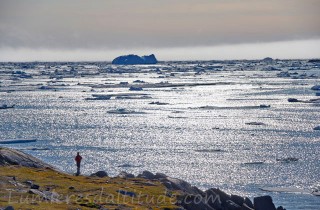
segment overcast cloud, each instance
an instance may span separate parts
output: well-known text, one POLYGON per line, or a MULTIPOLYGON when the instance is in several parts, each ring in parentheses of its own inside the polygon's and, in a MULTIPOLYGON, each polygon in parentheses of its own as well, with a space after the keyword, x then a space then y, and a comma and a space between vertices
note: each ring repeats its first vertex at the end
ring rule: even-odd
POLYGON ((260 43, 269 42, 305 40, 320 40, 320 0, 314 0, 170 0, 0 0, 0 54, 6 49, 29 49, 34 50, 38 49, 53 50, 109 50, 134 49, 164 49, 189 47, 210 47, 220 45, 260 43))

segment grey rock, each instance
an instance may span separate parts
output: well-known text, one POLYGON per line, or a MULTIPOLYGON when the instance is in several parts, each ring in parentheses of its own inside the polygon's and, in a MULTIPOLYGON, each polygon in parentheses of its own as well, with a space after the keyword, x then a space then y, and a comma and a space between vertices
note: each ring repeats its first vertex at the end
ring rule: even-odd
POLYGON ((168 176, 163 173, 156 173, 154 177, 156 179, 164 179, 168 177, 168 176))
POLYGON ((27 184, 28 186, 32 186, 33 184, 33 182, 29 180, 23 183, 27 184))
POLYGON ((178 201, 177 205, 181 206, 186 210, 216 210, 210 206, 205 202, 203 197, 198 195, 191 195, 185 194, 185 195, 178 197, 178 201))
POLYGON ((116 177, 123 178, 134 178, 136 177, 132 174, 128 173, 124 171, 120 172, 120 174, 116 177))
POLYGON ((221 210, 223 209, 222 204, 220 198, 221 197, 217 194, 211 189, 210 189, 205 192, 205 199, 207 204, 213 208, 217 210, 221 210))
POLYGON ((59 202, 61 201, 57 198, 59 198, 59 194, 58 194, 55 192, 46 191, 42 191, 35 189, 30 189, 29 192, 30 194, 34 194, 39 196, 45 200, 47 200, 55 202, 59 202))
POLYGON ((54 167, 48 164, 47 164, 40 160, 30 155, 26 154, 21 151, 13 149, 8 148, 4 148, 0 147, 0 166, 14 165, 18 165, 26 167, 41 168, 45 168, 54 169, 54 167))
POLYGON ((188 194, 194 194, 194 195, 198 193, 198 191, 194 188, 187 182, 183 180, 175 178, 169 177, 166 178, 159 181, 163 182, 161 183, 166 182, 170 182, 171 186, 172 186, 172 190, 180 190, 188 194))
POLYGON ((39 189, 40 187, 40 186, 36 184, 33 184, 29 187, 32 189, 39 189))
POLYGON ((255 209, 250 207, 244 203, 241 207, 241 210, 253 210, 255 209))
POLYGON ((57 192, 47 191, 43 191, 43 193, 46 197, 46 199, 56 202, 60 202, 59 198, 61 197, 60 194, 56 193, 57 192))
POLYGON ((244 204, 245 205, 248 207, 250 207, 250 208, 254 209, 254 206, 251 200, 247 197, 245 197, 244 204))
POLYGON ((222 204, 225 204, 227 200, 231 200, 231 196, 228 194, 217 188, 210 188, 212 189, 208 189, 210 190, 217 194, 218 195, 220 200, 222 204))
POLYGON ((140 174, 136 177, 140 178, 151 179, 155 179, 155 175, 151 172, 147 171, 143 171, 142 174, 140 174))
POLYGON ((203 196, 204 198, 206 196, 205 192, 204 192, 195 186, 192 186, 192 190, 196 193, 195 194, 199 195, 198 194, 203 196))
POLYGON ((269 196, 261 196, 259 197, 255 197, 254 200, 254 209, 257 210, 276 210, 276 209, 271 197, 269 196))
POLYGON ((122 190, 117 190, 117 192, 123 195, 126 195, 132 197, 136 197, 136 193, 128 191, 122 190))
POLYGON ((95 176, 100 178, 107 177, 108 176, 107 172, 103 171, 99 171, 90 175, 91 176, 95 176))
POLYGON ((170 190, 174 190, 172 185, 171 182, 163 181, 162 183, 166 188, 170 190))
POLYGON ((227 200, 225 204, 224 203, 225 209, 230 210, 241 210, 241 206, 240 206, 232 201, 231 200, 227 200))
POLYGON ((237 195, 233 195, 232 193, 231 197, 231 201, 232 201, 237 204, 237 205, 242 206, 245 200, 245 198, 241 196, 237 195))

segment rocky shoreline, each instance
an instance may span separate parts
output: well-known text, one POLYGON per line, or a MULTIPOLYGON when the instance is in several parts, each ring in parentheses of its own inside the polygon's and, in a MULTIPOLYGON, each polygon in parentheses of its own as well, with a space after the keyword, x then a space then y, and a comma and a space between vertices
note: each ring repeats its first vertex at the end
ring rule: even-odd
MULTIPOLYGON (((236 195, 230 195, 217 188, 213 188, 203 191, 183 180, 170 177, 162 173, 158 173, 154 174, 148 171, 144 171, 140 174, 136 176, 122 171, 117 177, 111 179, 105 171, 99 171, 88 177, 82 175, 80 179, 98 179, 110 178, 106 183, 113 187, 111 180, 116 179, 117 183, 139 183, 143 186, 138 187, 149 189, 148 187, 154 189, 161 188, 165 189, 165 200, 172 197, 172 206, 164 207, 148 207, 148 209, 162 209, 197 210, 284 210, 282 206, 276 208, 270 196, 265 196, 255 197, 253 202, 247 197, 236 195)), ((43 173, 43 170, 58 174, 69 179, 74 176, 64 174, 53 167, 36 158, 17 150, 0 147, 0 168, 17 167, 29 168, 34 174, 43 173)), ((16 186, 11 189, 5 189, 8 191, 22 191, 31 194, 36 195, 44 200, 59 203, 61 200, 56 192, 49 188, 45 189, 32 181, 27 181, 21 182, 17 181, 16 175, 8 177, 1 175, 0 186, 6 186, 7 183, 16 186)), ((85 209, 89 208, 102 209, 146 209, 144 205, 141 205, 141 208, 137 207, 133 208, 127 207, 119 204, 114 208, 105 208, 103 203, 96 203, 88 205, 81 205, 85 209)), ((122 196, 135 199, 140 196, 136 191, 129 188, 124 184, 121 188, 115 191, 122 196)), ((13 209, 18 209, 12 205, 3 206, 4 192, 0 191, 0 209, 6 210, 13 209)), ((74 190, 75 187, 69 186, 68 190, 74 190)), ((48 209, 58 209, 49 205, 48 209)), ((54 185, 55 178, 50 176, 54 185)), ((148 196, 154 196, 155 194, 150 192, 148 196)))

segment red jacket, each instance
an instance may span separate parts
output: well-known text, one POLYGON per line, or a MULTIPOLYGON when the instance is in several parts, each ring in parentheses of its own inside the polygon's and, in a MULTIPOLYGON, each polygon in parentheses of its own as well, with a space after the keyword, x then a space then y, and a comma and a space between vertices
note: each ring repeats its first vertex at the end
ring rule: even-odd
POLYGON ((75 158, 75 161, 78 163, 80 163, 82 159, 83 158, 79 155, 78 154, 75 158))

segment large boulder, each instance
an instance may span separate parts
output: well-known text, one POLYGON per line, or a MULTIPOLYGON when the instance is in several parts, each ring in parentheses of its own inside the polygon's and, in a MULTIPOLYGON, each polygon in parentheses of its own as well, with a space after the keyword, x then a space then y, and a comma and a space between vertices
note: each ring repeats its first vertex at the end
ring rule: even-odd
POLYGON ((242 204, 252 209, 254 209, 254 206, 251 200, 247 197, 245 197, 244 204, 242 204))
POLYGON ((143 171, 142 174, 140 174, 136 177, 141 178, 152 180, 150 179, 155 179, 155 175, 151 172, 147 171, 143 171))
POLYGON ((141 175, 140 173, 137 177, 138 178, 142 178, 152 180, 159 180, 167 189, 172 190, 179 190, 187 194, 191 194, 196 195, 201 194, 199 195, 204 195, 204 192, 203 192, 199 189, 198 188, 193 186, 189 183, 181 179, 174 178, 170 177, 165 174, 161 173, 158 173, 154 174, 148 171, 143 171, 141 175))
POLYGON ((224 206, 225 206, 225 209, 230 210, 241 210, 241 206, 240 206, 232 201, 231 200, 227 200, 224 206))
POLYGON ((241 210, 254 210, 254 208, 252 208, 245 204, 243 204, 241 208, 241 210))
POLYGON ((131 55, 118 56, 120 57, 115 58, 112 62, 112 64, 119 65, 138 65, 151 64, 155 64, 158 62, 154 54, 152 54, 148 56, 143 56, 141 57, 137 55, 129 54, 131 55))
POLYGON ((171 187, 170 191, 171 190, 179 190, 184 192, 184 193, 196 195, 200 193, 199 192, 197 188, 195 188, 189 183, 183 180, 175 178, 170 177, 166 177, 166 178, 159 180, 163 183, 170 183, 171 187))
POLYGON ((205 192, 205 198, 208 205, 217 210, 219 210, 223 209, 222 204, 220 198, 221 197, 217 194, 211 189, 210 189, 205 192))
POLYGON ((215 193, 215 194, 219 196, 219 198, 222 204, 225 204, 227 200, 231 200, 231 196, 228 194, 217 188, 212 188, 208 190, 205 192, 211 191, 215 193))
POLYGON ((216 210, 210 206, 204 199, 202 196, 196 195, 192 195, 184 194, 186 195, 178 196, 177 201, 178 199, 178 201, 177 205, 181 206, 186 210, 216 210))
POLYGON ((103 171, 99 171, 97 172, 92 174, 89 176, 95 177, 93 176, 101 178, 106 177, 108 176, 107 172, 103 171))
POLYGON ((168 177, 168 176, 163 173, 156 173, 154 177, 156 179, 164 179, 168 177))
POLYGON ((120 174, 116 177, 122 178, 126 178, 124 179, 130 178, 134 178, 136 177, 132 174, 128 173, 124 171, 120 172, 120 174))
POLYGON ((8 148, 4 148, 0 147, 0 166, 17 165, 23 166, 26 167, 41 168, 45 168, 54 169, 54 167, 48 164, 47 164, 40 160, 32 156, 22 152, 18 150, 8 148))
POLYGON ((245 200, 245 198, 241 196, 232 194, 231 197, 231 201, 232 201, 236 204, 240 206, 242 206, 245 200))
POLYGON ((254 200, 254 209, 257 210, 276 210, 276 208, 273 202, 271 197, 269 196, 262 196, 258 197, 255 197, 254 200))
POLYGON ((253 209, 254 207, 254 206, 251 200, 247 197, 243 197, 238 195, 233 195, 232 193, 230 201, 231 200, 234 203, 240 206, 244 209, 253 209))

